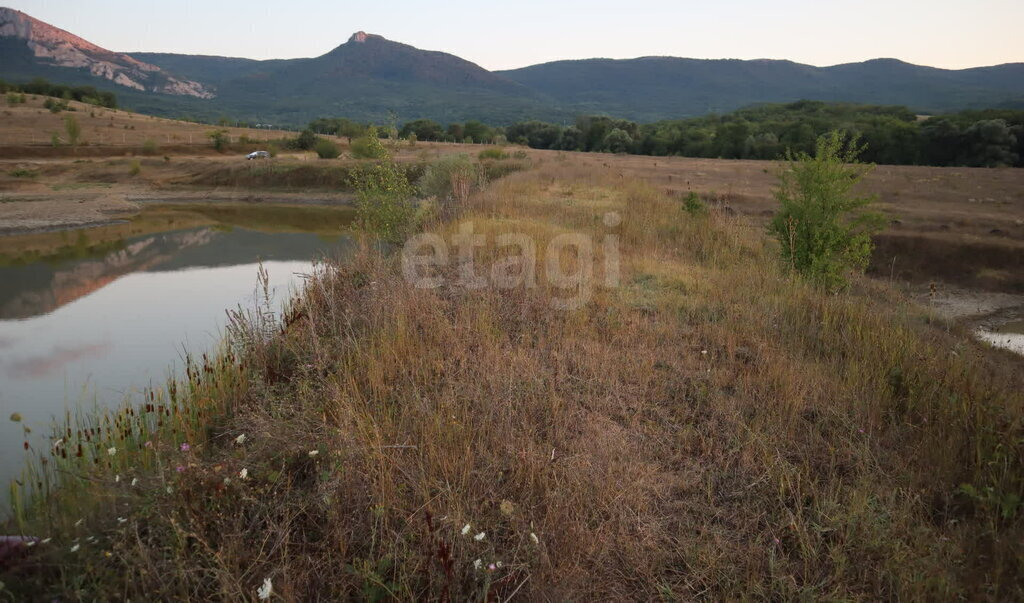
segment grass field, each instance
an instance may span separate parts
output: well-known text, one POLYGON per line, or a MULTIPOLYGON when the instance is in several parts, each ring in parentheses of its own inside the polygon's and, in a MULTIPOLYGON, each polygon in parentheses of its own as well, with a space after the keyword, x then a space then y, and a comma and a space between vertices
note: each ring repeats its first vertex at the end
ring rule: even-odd
MULTIPOLYGON (((53 461, 62 486, 23 514, 25 533, 41 540, 19 552, 0 580, 22 598, 252 599, 267 579, 280 599, 685 600, 780 599, 1016 599, 1024 597, 1021 500, 1024 495, 1024 359, 977 342, 965 327, 937 316, 884 279, 856 278, 848 292, 828 295, 786 273, 763 227, 772 182, 768 163, 531 153, 531 168, 496 180, 468 195, 451 218, 423 226, 451 244, 467 223, 484 239, 472 258, 493 286, 467 286, 464 262, 437 269, 441 287, 420 289, 404 277, 399 259, 369 244, 348 264, 324 266, 298 299, 276 317, 267 309, 234 318, 231 348, 191 363, 187 378, 138 407, 100 417, 70 417, 53 461), (496 287, 493 275, 528 269, 498 237, 524 235, 538 250, 537 286, 496 287), (549 251, 570 232, 593 242, 593 289, 557 275, 585 269, 583 255, 549 251), (707 213, 686 213, 680 192, 695 190, 709 203, 707 213)), ((1021 244, 1018 172, 882 168, 870 179, 899 228, 920 237, 977 237, 1010 250, 1021 244)), ((236 168, 231 161, 176 158, 142 168, 148 193, 201 190, 190 178, 236 168)), ((39 165, 38 187, 124 166, 59 161, 39 165)), ((399 158, 410 163, 444 150, 416 145, 399 158)), ((296 156, 274 160, 284 166, 314 161, 296 156)), ((351 160, 312 162, 332 170, 351 160)))

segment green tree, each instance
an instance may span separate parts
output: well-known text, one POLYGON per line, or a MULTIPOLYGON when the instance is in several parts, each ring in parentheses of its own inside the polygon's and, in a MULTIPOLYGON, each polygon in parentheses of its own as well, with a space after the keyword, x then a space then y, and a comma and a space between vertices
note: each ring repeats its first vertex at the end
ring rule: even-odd
POLYGON ((964 165, 979 167, 994 167, 1011 166, 1017 163, 1018 157, 1016 153, 1017 141, 1014 132, 1004 119, 1000 119, 978 121, 969 127, 964 133, 965 146, 961 155, 961 161, 964 165))
POLYGON ((479 121, 473 120, 465 122, 464 129, 464 136, 470 138, 479 143, 491 143, 494 136, 494 132, 491 128, 479 121))
POLYGON ((602 143, 602 150, 606 150, 613 153, 627 153, 633 148, 633 139, 627 132, 619 128, 613 128, 605 137, 602 143))
POLYGON ((855 139, 847 141, 843 132, 834 131, 819 138, 814 156, 803 152, 787 154, 787 162, 779 172, 779 186, 773 193, 781 206, 768 228, 780 243, 782 256, 790 268, 831 291, 846 286, 846 273, 853 271, 862 272, 867 266, 872 250, 871 235, 882 227, 881 216, 864 210, 875 198, 855 196, 853 189, 874 166, 860 163, 857 159, 862 149, 855 139))
POLYGON ((371 126, 366 131, 364 135, 352 141, 351 146, 351 151, 354 158, 359 159, 385 159, 389 158, 390 154, 381 141, 376 128, 371 126))
POLYGON ((215 149, 219 152, 223 152, 227 147, 230 141, 229 135, 227 131, 222 129, 207 132, 207 136, 211 141, 215 149))
POLYGON ((408 235, 414 224, 416 209, 412 201, 415 190, 399 165, 389 159, 368 165, 364 164, 353 170, 349 183, 356 192, 357 223, 365 230, 386 241, 398 242, 408 235))
POLYGON ((302 150, 313 150, 317 143, 318 138, 314 132, 307 128, 300 133, 295 142, 295 148, 302 150))

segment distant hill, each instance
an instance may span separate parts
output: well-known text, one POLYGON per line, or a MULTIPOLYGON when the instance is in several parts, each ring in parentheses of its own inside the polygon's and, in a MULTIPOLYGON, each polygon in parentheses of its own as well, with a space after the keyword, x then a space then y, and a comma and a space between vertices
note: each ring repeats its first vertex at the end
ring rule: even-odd
POLYGON ((70 71, 78 73, 64 73, 66 80, 104 80, 133 90, 206 99, 212 99, 215 95, 200 83, 174 77, 154 65, 143 62, 128 55, 109 51, 72 34, 12 9, 0 7, 0 55, 3 59, 1 70, 6 76, 39 76, 70 71))
POLYGON ((499 123, 540 116, 553 119, 563 116, 556 105, 540 93, 451 54, 423 50, 358 31, 346 43, 319 57, 307 59, 258 61, 242 59, 136 52, 137 57, 186 76, 210 83, 218 89, 218 102, 228 114, 266 120, 278 119, 290 123, 304 123, 318 116, 335 115, 384 122, 393 111, 402 121, 424 117, 448 122, 475 119, 499 123))
POLYGON ((555 62, 495 73, 448 53, 422 50, 361 31, 327 54, 309 59, 267 60, 157 53, 117 54, 12 9, 0 8, 0 78, 22 81, 36 77, 73 84, 87 84, 116 92, 125 106, 145 113, 213 119, 223 117, 279 125, 301 125, 321 115, 384 122, 393 117, 402 122, 420 118, 451 122, 475 119, 496 125, 534 119, 555 122, 571 121, 578 114, 606 114, 645 122, 723 112, 758 103, 795 101, 800 99, 905 105, 922 114, 985 107, 1024 108, 1024 63, 952 71, 918 66, 888 58, 823 68, 776 60, 704 60, 667 57, 647 57, 627 60, 597 59, 555 62))
POLYGON ((893 59, 880 59, 828 67, 817 67, 779 60, 704 60, 669 57, 646 57, 626 60, 600 59, 552 62, 499 73, 510 79, 550 96, 574 113, 603 113, 643 121, 729 111, 756 103, 793 101, 803 99, 880 104, 906 105, 920 112, 930 113, 996 106, 1024 108, 1024 63, 959 70, 946 70, 913 65, 893 59))

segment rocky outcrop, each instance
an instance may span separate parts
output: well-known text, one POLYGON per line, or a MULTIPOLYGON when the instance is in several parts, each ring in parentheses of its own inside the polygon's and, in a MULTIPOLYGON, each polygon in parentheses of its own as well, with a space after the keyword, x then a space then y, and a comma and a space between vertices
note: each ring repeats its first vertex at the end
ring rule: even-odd
POLYGON ((165 72, 158 67, 135 59, 128 55, 107 50, 70 33, 38 20, 19 11, 7 8, 0 8, 0 37, 22 39, 36 59, 55 66, 88 70, 90 74, 136 90, 207 99, 216 97, 212 90, 198 82, 177 78, 165 72))

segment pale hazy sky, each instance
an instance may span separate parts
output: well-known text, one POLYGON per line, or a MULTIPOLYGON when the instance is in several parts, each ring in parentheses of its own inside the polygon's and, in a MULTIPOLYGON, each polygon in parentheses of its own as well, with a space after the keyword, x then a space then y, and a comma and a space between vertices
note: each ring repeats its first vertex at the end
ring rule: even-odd
POLYGON ((815 65, 828 65, 888 56, 914 63, 947 68, 960 68, 1024 61, 1024 0, 944 0, 927 2, 904 0, 850 0, 843 2, 788 0, 706 0, 699 2, 662 0, 520 1, 506 3, 460 0, 411 1, 247 0, 0 0, 13 7, 111 50, 169 52, 265 58, 317 57, 347 40, 354 31, 362 30, 425 49, 449 52, 493 70, 512 68, 559 59, 599 57, 624 58, 652 55, 665 55, 700 58, 782 58, 815 65))

